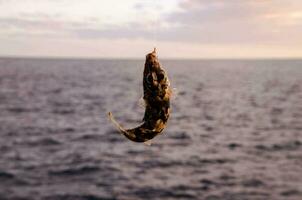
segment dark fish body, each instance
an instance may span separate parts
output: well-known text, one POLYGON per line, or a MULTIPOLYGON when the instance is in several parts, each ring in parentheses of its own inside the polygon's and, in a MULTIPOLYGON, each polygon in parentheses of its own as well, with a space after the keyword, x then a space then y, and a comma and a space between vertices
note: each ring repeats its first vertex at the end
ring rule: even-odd
POLYGON ((108 113, 110 120, 116 125, 120 132, 124 135, 129 139, 135 142, 145 142, 152 139, 163 131, 167 123, 170 113, 170 100, 172 93, 169 80, 166 73, 160 64, 156 55, 155 49, 152 53, 147 54, 145 64, 143 76, 143 84, 144 94, 143 98, 145 102, 145 112, 142 124, 135 128, 129 129, 125 129, 115 121, 111 112, 108 113))

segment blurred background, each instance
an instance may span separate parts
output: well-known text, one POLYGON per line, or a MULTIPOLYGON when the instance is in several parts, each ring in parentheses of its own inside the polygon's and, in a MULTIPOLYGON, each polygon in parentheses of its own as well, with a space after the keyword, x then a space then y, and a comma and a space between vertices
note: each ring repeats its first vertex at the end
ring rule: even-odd
POLYGON ((58 0, 0 0, 0 200, 42 200, 185 199, 208 200, 260 200, 264 199, 281 200, 300 200, 302 196, 302 100, 302 20, 302 4, 299 0, 280 1, 250 0, 246 1, 198 0, 136 1, 58 0), (167 72, 175 92, 172 102, 172 111, 168 126, 162 134, 154 139, 151 146, 131 142, 117 132, 105 115, 111 110, 119 122, 128 128, 136 126, 141 122, 145 110, 138 103, 143 94, 142 77, 145 55, 154 49, 156 45, 161 64, 167 72))

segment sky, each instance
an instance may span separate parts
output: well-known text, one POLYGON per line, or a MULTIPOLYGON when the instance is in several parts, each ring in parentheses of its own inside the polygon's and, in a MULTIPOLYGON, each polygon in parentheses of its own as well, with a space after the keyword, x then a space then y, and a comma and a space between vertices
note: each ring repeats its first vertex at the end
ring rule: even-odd
POLYGON ((295 58, 302 58, 302 0, 296 0, 150 0, 33 0, 0 0, 0 56, 60 57, 105 58, 142 58, 156 46, 158 53, 163 58, 295 58))

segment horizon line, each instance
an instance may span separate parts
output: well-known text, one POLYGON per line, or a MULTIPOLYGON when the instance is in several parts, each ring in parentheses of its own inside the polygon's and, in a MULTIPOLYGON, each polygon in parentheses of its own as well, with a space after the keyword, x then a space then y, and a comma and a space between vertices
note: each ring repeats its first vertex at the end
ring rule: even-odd
MULTIPOLYGON (((24 55, 0 55, 0 59, 47 59, 56 60, 54 59, 63 60, 143 60, 146 58, 134 57, 101 57, 75 56, 42 56, 36 55, 32 56, 24 55)), ((186 57, 182 58, 178 57, 158 57, 162 60, 302 60, 302 57, 272 57, 186 57)))

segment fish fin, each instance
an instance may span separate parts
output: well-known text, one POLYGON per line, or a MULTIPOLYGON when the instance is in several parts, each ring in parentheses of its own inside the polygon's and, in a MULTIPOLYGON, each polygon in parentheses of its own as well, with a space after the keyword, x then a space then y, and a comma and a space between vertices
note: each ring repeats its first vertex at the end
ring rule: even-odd
POLYGON ((119 131, 119 133, 120 133, 128 138, 129 140, 136 141, 136 136, 133 132, 133 130, 128 130, 124 128, 117 122, 113 116, 114 115, 110 112, 108 112, 108 116, 110 121, 114 124, 119 131))
POLYGON ((109 119, 116 127, 119 131, 123 133, 127 131, 115 120, 115 119, 112 113, 110 112, 107 113, 109 119))
POLYGON ((150 146, 152 145, 152 141, 150 140, 148 140, 144 142, 145 145, 150 146))

